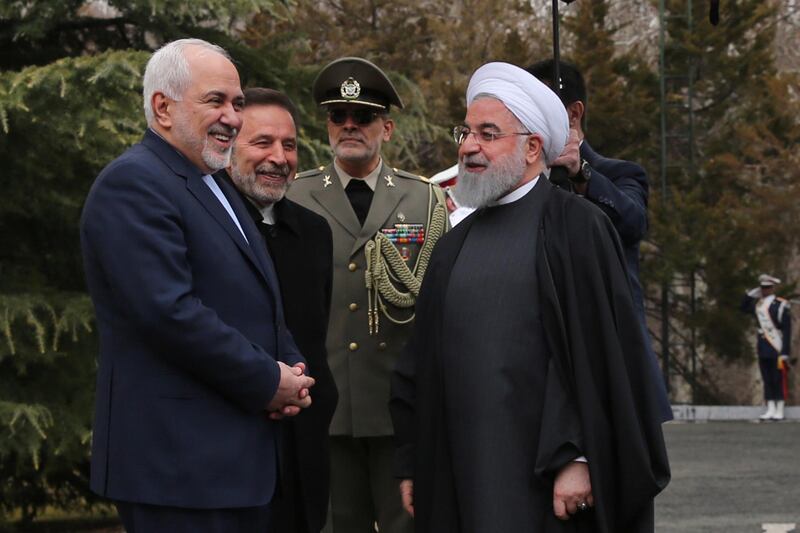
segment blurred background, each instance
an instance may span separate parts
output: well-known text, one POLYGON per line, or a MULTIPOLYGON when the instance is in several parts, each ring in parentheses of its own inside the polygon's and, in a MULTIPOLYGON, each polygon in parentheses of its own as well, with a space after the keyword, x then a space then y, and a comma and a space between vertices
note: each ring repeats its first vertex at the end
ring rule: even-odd
MULTIPOLYGON (((91 431, 96 349, 92 308, 84 288, 77 224, 86 192, 102 167, 142 137, 141 75, 150 53, 168 40, 196 36, 224 46, 236 61, 244 86, 268 86, 287 92, 300 109, 301 170, 330 161, 324 117, 313 105, 309 87, 320 68, 337 57, 351 54, 369 59, 389 73, 407 106, 394 114, 398 129, 383 153, 389 164, 428 176, 455 163, 457 153, 449 132, 463 119, 465 86, 473 70, 490 59, 525 65, 552 56, 551 3, 547 0, 192 0, 0 0, 0 409, 0 525, 50 516, 102 515, 104 510, 88 492, 88 453, 91 431)), ((761 389, 755 355, 753 321, 739 311, 740 300, 762 270, 784 279, 779 295, 797 297, 800 265, 800 5, 797 0, 733 0, 722 2, 719 25, 709 24, 709 2, 701 0, 581 0, 561 5, 561 55, 584 71, 589 91, 587 136, 598 153, 642 163, 650 177, 650 232, 642 248, 648 317, 655 350, 660 357, 673 404, 752 405, 760 403, 761 389)), ((794 379, 788 404, 797 403, 799 387, 794 379)))

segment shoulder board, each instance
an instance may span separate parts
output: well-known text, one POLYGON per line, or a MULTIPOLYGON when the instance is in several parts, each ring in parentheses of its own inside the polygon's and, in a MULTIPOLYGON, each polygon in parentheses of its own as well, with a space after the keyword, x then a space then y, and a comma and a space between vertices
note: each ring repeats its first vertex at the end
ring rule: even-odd
POLYGON ((414 174, 403 170, 399 169, 393 167, 392 169, 395 174, 400 177, 422 181, 426 183, 430 183, 429 179, 423 176, 414 174))
POLYGON ((791 305, 790 301, 785 299, 785 298, 780 297, 776 297, 776 301, 780 302, 781 304, 789 306, 791 305))
POLYGON ((325 167, 321 166, 314 169, 307 170, 296 174, 295 180, 299 179, 312 177, 316 176, 321 175, 325 167))

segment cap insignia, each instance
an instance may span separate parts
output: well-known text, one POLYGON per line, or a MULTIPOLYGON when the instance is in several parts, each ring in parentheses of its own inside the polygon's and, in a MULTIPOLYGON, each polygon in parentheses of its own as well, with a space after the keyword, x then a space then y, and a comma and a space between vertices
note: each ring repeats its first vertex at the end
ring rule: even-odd
POLYGON ((357 99, 360 95, 361 88, 359 83, 353 78, 349 77, 341 84, 340 89, 340 93, 342 98, 349 99, 357 99))

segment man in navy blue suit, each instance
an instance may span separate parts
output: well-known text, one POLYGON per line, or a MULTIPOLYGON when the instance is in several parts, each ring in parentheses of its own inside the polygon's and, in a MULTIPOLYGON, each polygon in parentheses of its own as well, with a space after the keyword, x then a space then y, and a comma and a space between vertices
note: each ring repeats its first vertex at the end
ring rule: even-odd
MULTIPOLYGON (((629 161, 607 158, 595 152, 585 138, 587 103, 587 91, 583 76, 575 65, 559 61, 560 79, 559 95, 568 113, 570 130, 569 140, 561 154, 551 165, 566 167, 573 191, 585 197, 599 207, 611 220, 620 238, 625 256, 634 303, 642 329, 647 334, 642 288, 639 278, 639 246, 648 228, 647 207, 649 188, 646 172, 640 165, 629 161)), ((661 400, 661 411, 664 421, 672 419, 672 412, 655 355, 649 343, 647 356, 652 360, 652 373, 654 385, 662 389, 661 400)), ((550 59, 538 62, 525 69, 548 85, 552 85, 554 61, 550 59)))
POLYGON ((224 50, 201 40, 185 39, 167 44, 151 57, 144 74, 144 106, 148 127, 143 140, 107 166, 98 176, 86 200, 81 223, 81 239, 88 287, 95 306, 100 342, 100 350, 92 450, 91 488, 115 502, 127 532, 221 532, 270 531, 270 507, 278 476, 280 418, 293 415, 312 402, 308 391, 314 380, 304 375, 305 363, 285 325, 280 290, 272 260, 247 210, 230 184, 211 176, 229 163, 232 144, 242 124, 243 96, 237 71, 224 50))

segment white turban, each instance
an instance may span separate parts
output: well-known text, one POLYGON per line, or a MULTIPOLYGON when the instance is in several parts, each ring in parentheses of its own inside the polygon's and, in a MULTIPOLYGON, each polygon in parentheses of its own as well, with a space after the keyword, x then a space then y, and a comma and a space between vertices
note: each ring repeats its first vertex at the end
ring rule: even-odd
POLYGON ((538 133, 543 138, 545 160, 548 167, 561 153, 569 137, 569 122, 567 113, 560 99, 552 90, 530 73, 516 66, 501 62, 492 62, 484 65, 474 72, 469 82, 466 97, 468 107, 478 94, 488 94, 500 100, 523 125, 530 133, 538 133))

